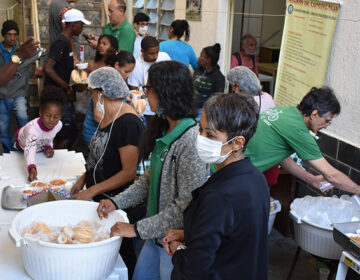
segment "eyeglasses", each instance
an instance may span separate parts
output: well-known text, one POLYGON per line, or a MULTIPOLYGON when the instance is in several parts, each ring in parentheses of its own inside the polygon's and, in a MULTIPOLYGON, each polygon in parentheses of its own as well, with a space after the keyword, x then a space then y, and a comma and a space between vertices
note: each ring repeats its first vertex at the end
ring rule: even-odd
POLYGON ((147 93, 150 88, 151 88, 153 87, 149 85, 146 85, 142 86, 142 88, 145 94, 146 93, 147 93))
POLYGON ((6 33, 5 36, 12 37, 17 37, 18 35, 18 33, 6 33))
POLYGON ((327 127, 328 125, 329 127, 332 123, 332 120, 326 120, 327 127))

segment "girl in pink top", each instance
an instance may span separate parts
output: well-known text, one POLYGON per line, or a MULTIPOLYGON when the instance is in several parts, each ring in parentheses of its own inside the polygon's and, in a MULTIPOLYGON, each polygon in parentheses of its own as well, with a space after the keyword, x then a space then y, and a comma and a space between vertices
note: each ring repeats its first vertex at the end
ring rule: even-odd
POLYGON ((17 148, 23 150, 26 161, 29 174, 29 181, 37 180, 37 171, 35 161, 35 157, 37 152, 43 151, 46 157, 50 158, 54 156, 53 144, 53 140, 62 127, 62 123, 60 120, 62 117, 62 109, 65 103, 65 94, 61 88, 50 86, 46 86, 43 91, 40 100, 39 117, 31 121, 17 131, 15 139, 17 148))

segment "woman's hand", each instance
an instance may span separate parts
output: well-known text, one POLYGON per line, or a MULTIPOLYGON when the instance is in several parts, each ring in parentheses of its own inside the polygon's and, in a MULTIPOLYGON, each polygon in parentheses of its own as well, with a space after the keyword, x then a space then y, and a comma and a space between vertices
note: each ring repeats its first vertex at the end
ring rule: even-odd
POLYGON ((70 193, 71 195, 75 195, 76 194, 84 187, 85 181, 85 174, 83 174, 72 187, 70 193))
POLYGON ((166 234, 166 235, 163 239, 164 242, 179 241, 184 241, 184 230, 180 229, 169 229, 166 234))
POLYGON ((116 208, 112 201, 108 199, 104 199, 106 200, 101 200, 97 209, 97 212, 100 219, 104 218, 108 218, 108 214, 116 209, 116 208))
POLYGON ((169 256, 172 256, 174 252, 171 248, 171 246, 175 246, 174 244, 179 243, 176 247, 175 249, 176 251, 177 246, 181 244, 184 240, 184 232, 183 230, 179 230, 171 229, 169 230, 168 230, 165 237, 163 238, 163 242, 164 242, 163 246, 165 250, 169 256))
POLYGON ((111 229, 111 233, 110 235, 111 237, 116 236, 120 236, 129 238, 136 237, 136 234, 135 229, 133 224, 126 223, 122 222, 117 222, 111 229))
POLYGON ((54 150, 52 149, 48 149, 44 151, 45 156, 48 158, 52 158, 54 154, 54 150))
POLYGON ((168 243, 164 243, 164 245, 163 245, 167 254, 170 256, 173 256, 177 249, 179 245, 183 245, 185 243, 178 241, 173 241, 168 243), (165 244, 167 244, 166 246, 165 248, 165 244))
POLYGON ((31 168, 29 172, 28 180, 31 182, 35 180, 37 180, 37 172, 36 168, 31 168))
POLYGON ((77 200, 91 200, 94 196, 92 192, 91 193, 91 189, 87 189, 85 190, 84 190, 73 195, 72 196, 71 198, 77 200))

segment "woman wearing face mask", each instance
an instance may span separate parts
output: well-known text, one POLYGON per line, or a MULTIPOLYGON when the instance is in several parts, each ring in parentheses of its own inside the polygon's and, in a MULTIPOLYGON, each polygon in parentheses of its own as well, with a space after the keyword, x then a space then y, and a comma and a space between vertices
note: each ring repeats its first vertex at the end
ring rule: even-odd
MULTIPOLYGON (((126 51, 121 51, 107 55, 104 61, 104 65, 110 66, 115 68, 120 74, 126 83, 129 77, 135 66, 135 60, 133 56, 130 52, 126 51)), ((83 126, 83 138, 87 146, 89 145, 91 137, 92 137, 98 125, 98 123, 94 120, 93 115, 93 101, 91 100, 85 119, 83 126)))
MULTIPOLYGON (((90 151, 86 163, 86 171, 74 185, 71 190, 72 199, 87 200, 92 199, 99 202, 102 199, 112 197, 126 190, 133 182, 136 176, 139 154, 138 146, 143 133, 144 127, 141 120, 133 108, 122 100, 130 94, 128 88, 121 76, 114 68, 108 67, 102 67, 92 72, 88 78, 88 84, 95 105, 93 109, 95 122, 99 123, 98 128, 91 139, 89 146, 90 151), (85 184, 87 189, 82 190, 85 184)), ((121 248, 120 253, 126 263, 130 276, 135 266, 136 258, 131 239, 124 239, 121 248)), ((129 220, 136 219, 136 208, 129 208, 124 210, 128 213, 129 220)))
MULTIPOLYGON (((88 67, 85 71, 89 73, 101 67, 109 65, 104 61, 109 55, 113 55, 118 49, 118 42, 116 38, 111 35, 104 34, 99 37, 97 50, 95 56, 94 62, 89 62, 88 67)), ((91 138, 97 127, 98 123, 94 120, 93 105, 93 101, 91 98, 85 117, 83 124, 83 129, 82 133, 86 146, 88 146, 91 138)))
POLYGON ((112 235, 119 235, 125 237, 138 237, 146 241, 138 258, 134 274, 132 280, 142 279, 169 279, 172 268, 171 259, 162 248, 162 239, 169 228, 182 228, 182 213, 191 199, 191 191, 204 183, 209 173, 208 166, 198 158, 194 144, 198 133, 196 123, 193 118, 196 114, 193 104, 193 85, 189 69, 184 64, 174 61, 166 61, 153 64, 149 70, 148 82, 145 88, 151 110, 156 113, 147 126, 141 148, 141 158, 146 159, 151 152, 151 166, 129 189, 110 200, 102 200, 99 205, 98 212, 100 218, 107 217, 108 213, 118 208, 123 209, 135 204, 144 199, 148 201, 147 218, 132 224, 118 222, 111 229, 112 235))
POLYGON ((170 40, 161 42, 159 52, 166 52, 170 56, 172 60, 175 60, 181 62, 187 66, 191 65, 193 69, 198 69, 198 64, 197 60, 196 55, 191 45, 186 43, 190 38, 190 28, 188 22, 185 20, 176 20, 171 23, 168 34, 170 40), (185 42, 180 40, 184 35, 185 42))
POLYGON ((199 156, 205 163, 216 163, 216 173, 211 176, 203 186, 192 192, 193 199, 184 212, 184 230, 169 230, 164 239, 164 247, 169 255, 173 256, 172 260, 174 267, 171 279, 231 279, 241 275, 241 279, 251 279, 266 280, 268 272, 267 268, 268 258, 268 228, 269 206, 270 201, 268 188, 262 173, 254 167, 249 158, 244 158, 244 151, 248 142, 255 133, 258 119, 258 109, 253 99, 233 93, 216 95, 210 98, 205 104, 199 124, 199 135, 196 143, 199 156))
POLYGON ((208 98, 215 92, 223 92, 225 85, 225 76, 221 73, 219 65, 216 63, 218 62, 221 48, 217 42, 215 45, 207 47, 202 50, 199 58, 198 59, 199 68, 194 72, 194 85, 195 91, 196 105, 198 109, 198 116, 196 120, 199 121, 202 110, 203 105, 208 98))

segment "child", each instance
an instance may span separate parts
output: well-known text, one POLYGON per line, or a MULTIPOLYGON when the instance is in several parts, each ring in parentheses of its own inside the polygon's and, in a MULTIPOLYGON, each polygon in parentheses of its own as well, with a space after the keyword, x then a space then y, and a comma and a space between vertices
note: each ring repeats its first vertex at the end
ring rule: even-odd
POLYGON ((17 131, 15 138, 17 148, 23 150, 26 161, 29 174, 28 180, 32 181, 37 179, 37 171, 35 163, 35 158, 36 152, 43 151, 46 157, 50 158, 54 156, 53 144, 53 140, 62 127, 62 123, 60 120, 62 117, 62 109, 66 100, 64 91, 60 88, 53 86, 46 86, 43 91, 40 100, 39 117, 31 121, 17 131))

